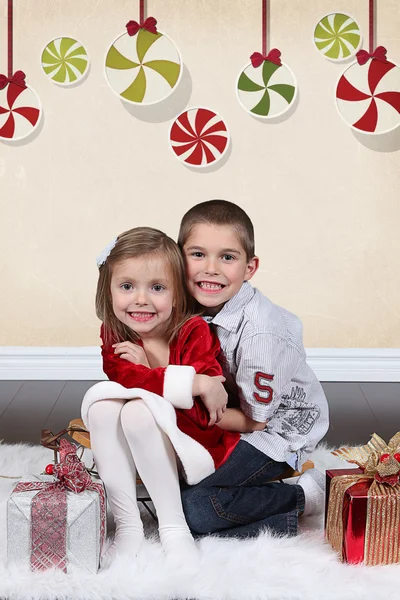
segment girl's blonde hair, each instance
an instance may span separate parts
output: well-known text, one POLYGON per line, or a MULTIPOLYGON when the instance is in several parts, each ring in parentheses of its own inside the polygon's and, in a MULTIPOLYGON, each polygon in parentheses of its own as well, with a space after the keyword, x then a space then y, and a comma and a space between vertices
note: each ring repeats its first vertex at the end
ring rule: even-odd
POLYGON ((125 232, 118 236, 116 244, 103 264, 99 266, 99 275, 96 296, 96 313, 99 319, 103 322, 105 330, 105 343, 115 343, 128 340, 134 342, 139 339, 139 335, 123 323, 115 316, 112 305, 111 288, 111 282, 112 272, 115 265, 129 258, 161 256, 165 261, 166 266, 169 270, 172 278, 174 307, 171 314, 166 333, 170 342, 175 337, 184 323, 194 315, 194 302, 188 291, 186 284, 184 264, 181 253, 176 243, 164 233, 159 230, 148 227, 138 227, 125 232))

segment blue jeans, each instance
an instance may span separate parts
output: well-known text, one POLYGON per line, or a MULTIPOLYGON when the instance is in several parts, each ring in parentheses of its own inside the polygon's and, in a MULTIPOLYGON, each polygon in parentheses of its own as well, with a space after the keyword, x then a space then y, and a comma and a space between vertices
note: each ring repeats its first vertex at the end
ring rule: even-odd
POLYGON ((266 527, 279 535, 297 535, 298 514, 304 510, 305 499, 302 486, 270 481, 285 472, 288 467, 287 462, 276 462, 245 441, 240 440, 236 447, 225 463, 212 474, 193 487, 182 482, 181 487, 183 507, 188 524, 194 536, 214 533, 224 537, 250 537, 258 535, 262 529, 266 527))

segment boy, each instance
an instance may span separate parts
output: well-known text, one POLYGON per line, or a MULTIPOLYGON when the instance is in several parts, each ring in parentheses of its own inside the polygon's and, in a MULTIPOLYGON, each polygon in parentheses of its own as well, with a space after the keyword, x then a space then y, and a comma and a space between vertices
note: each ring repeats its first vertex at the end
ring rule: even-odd
POLYGON ((297 485, 268 483, 284 473, 288 466, 298 469, 328 429, 328 406, 322 387, 307 364, 302 339, 302 324, 296 316, 274 304, 248 283, 258 269, 259 259, 255 255, 253 226, 248 216, 238 205, 222 200, 213 200, 198 204, 186 213, 181 222, 178 243, 184 255, 189 291, 204 309, 206 319, 216 331, 221 345, 223 368, 230 406, 239 404, 239 408, 229 408, 218 423, 221 428, 242 432, 241 440, 228 461, 213 474, 195 486, 183 486, 182 499, 188 524, 195 533, 219 533, 226 536, 243 536, 258 533, 264 525, 281 533, 296 534, 298 513, 314 514, 322 510, 324 491, 323 475, 314 469, 301 476, 297 485))

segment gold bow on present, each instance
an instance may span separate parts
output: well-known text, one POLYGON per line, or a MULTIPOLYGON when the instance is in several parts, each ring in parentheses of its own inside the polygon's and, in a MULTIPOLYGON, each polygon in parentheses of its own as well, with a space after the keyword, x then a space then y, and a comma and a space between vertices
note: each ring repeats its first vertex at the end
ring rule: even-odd
POLYGON ((400 431, 391 438, 388 444, 375 433, 366 445, 359 447, 343 447, 331 453, 336 456, 351 463, 355 463, 365 471, 361 474, 347 475, 335 477, 331 480, 326 532, 327 539, 343 561, 343 502, 346 491, 355 484, 364 481, 371 482, 368 492, 367 513, 364 548, 364 562, 368 565, 388 564, 400 562, 400 482, 400 431))

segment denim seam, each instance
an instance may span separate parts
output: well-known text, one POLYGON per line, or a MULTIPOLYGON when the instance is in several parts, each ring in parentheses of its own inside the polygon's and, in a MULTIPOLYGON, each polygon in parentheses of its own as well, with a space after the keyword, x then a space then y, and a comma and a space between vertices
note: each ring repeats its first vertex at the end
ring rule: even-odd
POLYGON ((297 509, 298 513, 303 512, 305 508, 305 496, 303 488, 299 485, 296 485, 295 488, 296 488, 297 502, 297 509))
POLYGON ((274 463, 274 461, 272 460, 267 463, 266 463, 259 469, 240 484, 238 485, 245 485, 255 479, 261 474, 271 467, 274 463))
POLYGON ((289 536, 295 536, 297 535, 298 523, 298 514, 294 511, 287 514, 287 531, 289 536))
POLYGON ((217 499, 216 495, 212 495, 210 498, 213 507, 216 513, 219 517, 235 523, 243 525, 248 524, 248 520, 244 519, 233 513, 229 513, 223 510, 221 503, 217 499))

